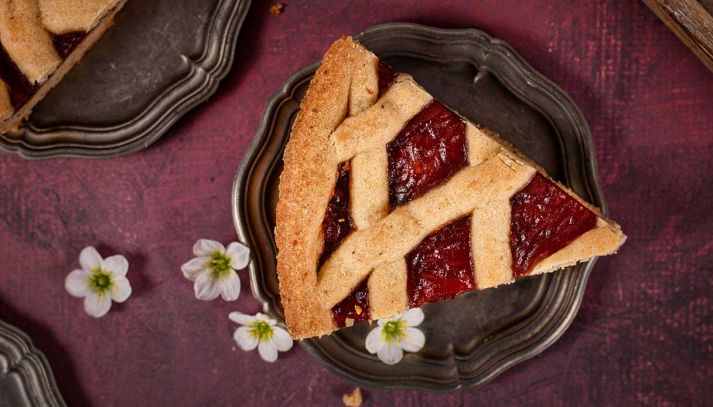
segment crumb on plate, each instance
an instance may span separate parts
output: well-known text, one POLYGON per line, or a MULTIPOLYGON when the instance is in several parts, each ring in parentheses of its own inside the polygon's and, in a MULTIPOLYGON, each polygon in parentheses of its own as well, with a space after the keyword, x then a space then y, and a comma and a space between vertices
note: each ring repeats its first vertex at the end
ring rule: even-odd
POLYGON ((274 15, 279 15, 283 12, 285 5, 286 4, 280 3, 273 3, 270 7, 270 13, 274 15))
POLYGON ((363 401, 361 390, 358 386, 351 392, 343 395, 342 400, 345 406, 350 407, 360 407, 363 401))

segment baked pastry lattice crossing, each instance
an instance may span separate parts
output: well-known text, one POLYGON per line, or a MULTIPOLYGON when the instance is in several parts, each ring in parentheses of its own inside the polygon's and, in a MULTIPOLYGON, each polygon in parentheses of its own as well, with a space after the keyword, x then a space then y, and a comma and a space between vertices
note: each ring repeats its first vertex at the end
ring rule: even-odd
POLYGON ((519 277, 549 272, 596 256, 614 253, 625 239, 618 225, 565 188, 548 178, 538 167, 499 140, 496 135, 467 121, 433 98, 408 75, 391 70, 372 53, 348 37, 335 42, 325 56, 303 100, 284 154, 285 165, 280 184, 276 231, 280 292, 290 333, 297 339, 326 334, 357 321, 385 318, 415 306, 453 297, 468 291, 510 283, 519 277))

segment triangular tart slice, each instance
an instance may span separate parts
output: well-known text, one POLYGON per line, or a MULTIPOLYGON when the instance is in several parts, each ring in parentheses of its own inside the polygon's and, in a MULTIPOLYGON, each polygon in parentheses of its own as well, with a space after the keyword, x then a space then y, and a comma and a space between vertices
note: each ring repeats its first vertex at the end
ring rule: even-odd
POLYGON ((388 317, 410 308, 460 295, 464 292, 507 284, 520 277, 549 272, 597 256, 614 253, 626 239, 619 226, 565 187, 550 179, 543 171, 488 130, 468 121, 437 101, 406 73, 395 72, 350 37, 337 40, 325 55, 299 108, 284 155, 284 168, 280 181, 275 234, 278 249, 277 266, 281 298, 290 335, 297 339, 323 335, 356 322, 388 317))

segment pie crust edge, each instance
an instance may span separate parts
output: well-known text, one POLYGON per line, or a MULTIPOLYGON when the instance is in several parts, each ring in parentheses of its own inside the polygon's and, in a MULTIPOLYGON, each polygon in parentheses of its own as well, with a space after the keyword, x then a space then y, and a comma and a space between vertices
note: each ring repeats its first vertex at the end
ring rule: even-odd
POLYGON ((280 177, 279 196, 276 212, 275 240, 278 248, 277 265, 281 299, 289 332, 293 338, 305 338, 329 333, 335 329, 330 311, 321 307, 316 288, 318 259, 322 249, 321 226, 325 209, 336 180, 337 158, 330 136, 348 114, 350 105, 350 88, 355 69, 360 64, 375 64, 379 62, 373 54, 349 38, 345 37, 333 43, 325 55, 300 105, 300 110, 292 127, 290 138, 284 153, 284 169, 280 177))

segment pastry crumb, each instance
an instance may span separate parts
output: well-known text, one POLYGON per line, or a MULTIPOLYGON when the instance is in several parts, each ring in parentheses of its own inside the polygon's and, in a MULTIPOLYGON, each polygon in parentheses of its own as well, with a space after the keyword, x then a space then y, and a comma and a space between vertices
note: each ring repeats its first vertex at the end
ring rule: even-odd
POLYGON ((360 387, 356 387, 352 392, 344 394, 342 398, 344 405, 348 407, 359 407, 362 405, 363 399, 360 387))
POLYGON ((270 7, 270 13, 274 15, 279 15, 284 11, 285 5, 284 3, 273 3, 270 7))

